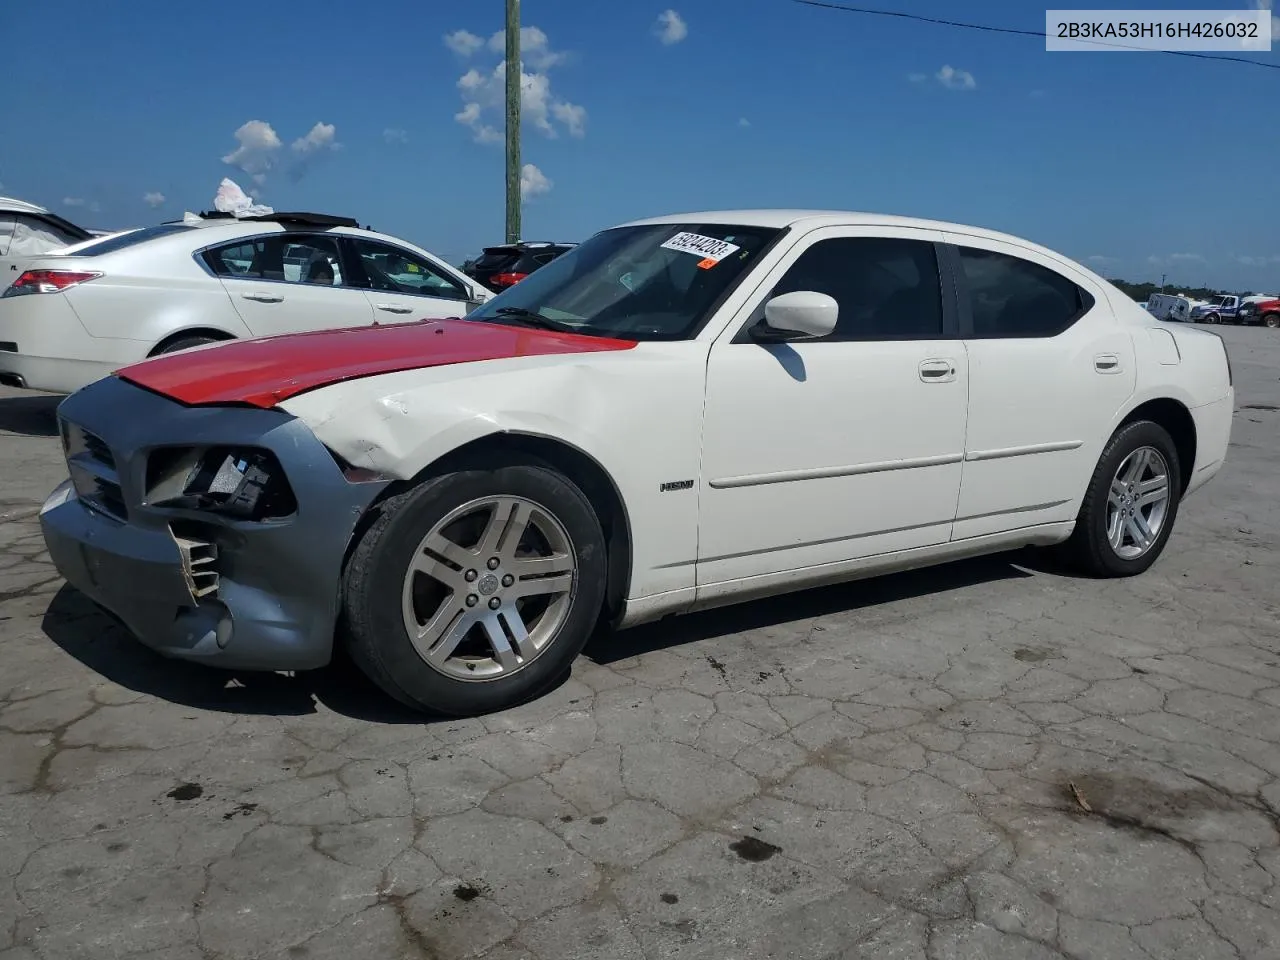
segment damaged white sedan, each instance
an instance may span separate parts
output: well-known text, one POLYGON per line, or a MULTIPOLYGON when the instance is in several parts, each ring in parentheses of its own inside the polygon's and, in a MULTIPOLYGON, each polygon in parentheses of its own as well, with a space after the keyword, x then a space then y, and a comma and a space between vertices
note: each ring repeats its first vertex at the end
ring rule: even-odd
POLYGON ((1062 543, 1095 576, 1140 574, 1166 547, 1182 499, 1217 473, 1227 452, 1233 405, 1231 373, 1222 339, 1198 329, 1166 327, 1084 266, 1018 238, 951 224, 864 214, 739 211, 659 218, 605 230, 462 319, 301 334, 211 346, 135 364, 70 396, 58 410, 70 477, 45 503, 41 519, 51 557, 65 577, 163 654, 241 669, 309 669, 328 663, 337 642, 390 694, 417 708, 459 715, 495 710, 539 694, 563 674, 602 620, 617 627, 747 598, 1016 547, 1062 543))

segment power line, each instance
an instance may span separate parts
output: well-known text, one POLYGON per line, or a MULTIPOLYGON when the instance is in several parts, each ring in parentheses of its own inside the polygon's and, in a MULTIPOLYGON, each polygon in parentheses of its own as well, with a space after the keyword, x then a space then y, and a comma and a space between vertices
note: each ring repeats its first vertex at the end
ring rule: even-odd
MULTIPOLYGON (((897 18, 917 22, 996 33, 1026 36, 1045 39, 1047 34, 1043 31, 979 24, 948 20, 903 12, 855 7, 819 0, 791 0, 798 4, 848 13, 897 18)), ((1152 52, 1199 59, 1248 64, 1264 68, 1280 70, 1280 65, 1238 56, 1198 53, 1190 51, 1157 50, 1152 52)), ((1148 50, 1149 48, 1120 44, 1104 44, 1110 46, 1135 50, 1148 50)))

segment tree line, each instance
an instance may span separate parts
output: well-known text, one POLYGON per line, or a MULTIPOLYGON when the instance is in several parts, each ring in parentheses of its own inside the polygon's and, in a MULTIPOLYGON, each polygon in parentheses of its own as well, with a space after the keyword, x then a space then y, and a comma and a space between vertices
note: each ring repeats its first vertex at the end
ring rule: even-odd
MULTIPOLYGON (((1168 294, 1179 294, 1197 300, 1210 300, 1215 297, 1226 295, 1237 295, 1244 297, 1253 295, 1253 291, 1242 292, 1217 290, 1205 287, 1189 287, 1166 284, 1164 292, 1168 294)), ((1119 279, 1109 278, 1109 282, 1138 302, 1145 302, 1154 294, 1161 292, 1159 285, 1154 283, 1134 283, 1119 279)))

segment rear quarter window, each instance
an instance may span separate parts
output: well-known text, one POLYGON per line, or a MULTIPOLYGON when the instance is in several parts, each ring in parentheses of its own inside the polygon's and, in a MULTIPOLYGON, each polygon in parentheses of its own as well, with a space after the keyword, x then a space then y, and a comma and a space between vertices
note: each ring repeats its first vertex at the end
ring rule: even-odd
POLYGON ((1093 297, 1069 279, 1050 269, 1022 258, 988 250, 960 247, 959 257, 972 320, 973 336, 981 338, 1031 338, 1056 336, 1070 327, 1094 305, 1093 297))
POLYGON ((167 223, 144 228, 113 237, 107 237, 81 245, 78 249, 65 253, 66 257, 81 257, 96 256, 111 253, 137 245, 159 237, 191 230, 196 228, 180 223, 167 223))

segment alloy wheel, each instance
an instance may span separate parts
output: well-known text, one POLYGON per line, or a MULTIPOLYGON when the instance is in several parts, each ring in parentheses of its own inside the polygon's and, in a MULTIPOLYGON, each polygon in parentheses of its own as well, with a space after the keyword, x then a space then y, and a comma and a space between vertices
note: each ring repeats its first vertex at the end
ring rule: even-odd
POLYGON ((404 578, 402 600, 403 623, 417 652, 429 666, 455 680, 488 681, 504 678, 524 668, 548 647, 571 610, 577 578, 576 554, 566 528, 549 510, 525 498, 495 495, 468 502, 450 512, 420 541, 404 578))
POLYGON ((1171 486, 1167 461, 1160 451, 1150 446, 1142 446, 1132 452, 1122 461, 1113 478, 1108 496, 1106 523, 1107 537, 1113 551, 1122 559, 1133 560, 1145 555, 1158 540, 1167 516, 1171 492, 1171 486))

